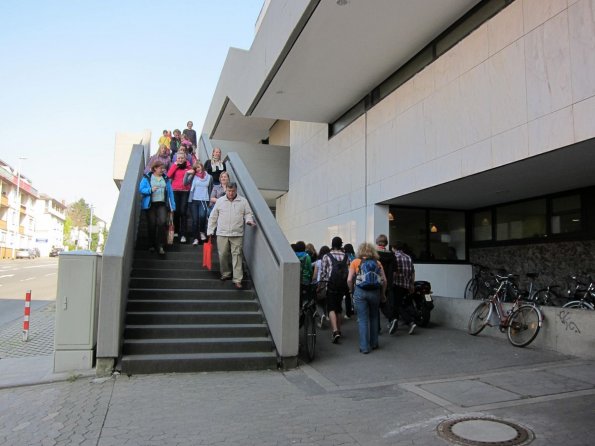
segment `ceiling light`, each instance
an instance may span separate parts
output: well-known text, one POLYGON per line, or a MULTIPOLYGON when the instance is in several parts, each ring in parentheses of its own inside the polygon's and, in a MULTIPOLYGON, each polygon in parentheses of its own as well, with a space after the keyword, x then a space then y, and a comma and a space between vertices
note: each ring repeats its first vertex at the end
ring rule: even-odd
POLYGON ((336 3, 337 5, 342 6, 346 5, 350 2, 347 0, 337 0, 336 3))
POLYGON ((436 225, 435 224, 431 224, 430 227, 430 232, 433 233, 437 233, 439 231, 436 225))

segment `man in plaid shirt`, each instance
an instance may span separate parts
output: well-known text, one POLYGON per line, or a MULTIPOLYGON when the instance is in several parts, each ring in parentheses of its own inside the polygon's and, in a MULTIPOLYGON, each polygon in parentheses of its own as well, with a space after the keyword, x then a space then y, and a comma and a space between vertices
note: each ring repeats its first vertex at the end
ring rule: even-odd
POLYGON ((393 316, 400 317, 405 323, 409 325, 409 334, 413 334, 416 327, 411 309, 411 301, 410 294, 414 292, 415 271, 411 257, 403 252, 403 247, 401 242, 397 242, 395 254, 396 262, 396 271, 393 296, 394 300, 393 305, 393 312, 398 313, 393 316))

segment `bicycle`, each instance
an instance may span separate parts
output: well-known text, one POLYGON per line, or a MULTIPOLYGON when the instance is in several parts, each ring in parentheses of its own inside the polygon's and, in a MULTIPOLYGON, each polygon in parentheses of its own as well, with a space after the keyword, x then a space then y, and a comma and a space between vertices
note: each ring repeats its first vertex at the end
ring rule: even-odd
POLYGON ((315 321, 316 315, 316 301, 309 289, 307 292, 301 292, 302 297, 299 315, 299 327, 300 331, 299 338, 299 348, 309 363, 315 358, 316 334, 316 325, 315 321))
POLYGON ((563 305, 562 308, 568 308, 588 310, 595 310, 595 284, 592 278, 588 276, 588 284, 580 280, 577 275, 571 275, 570 278, 575 284, 573 292, 570 285, 568 292, 570 301, 563 305))
POLYGON ((465 299, 483 299, 488 296, 492 288, 492 276, 488 268, 479 264, 472 264, 472 266, 474 273, 472 278, 467 283, 465 287, 464 294, 465 299))
POLYGON ((509 286, 514 275, 510 274, 505 276, 495 275, 496 279, 499 283, 498 289, 491 295, 474 310, 468 322, 468 333, 472 335, 478 335, 487 325, 492 326, 490 321, 494 311, 498 318, 498 326, 501 332, 506 332, 509 341, 513 346, 520 347, 524 347, 530 344, 536 337, 542 325, 543 317, 541 312, 535 303, 523 302, 519 293, 513 303, 511 309, 505 311, 503 307, 503 298, 507 288, 509 286))
POLYGON ((540 306, 559 306, 559 303, 562 299, 560 295, 554 290, 560 287, 553 283, 544 288, 538 289, 535 285, 535 280, 539 277, 539 273, 526 273, 526 276, 529 280, 529 286, 528 290, 520 291, 520 296, 523 300, 535 303, 540 306))

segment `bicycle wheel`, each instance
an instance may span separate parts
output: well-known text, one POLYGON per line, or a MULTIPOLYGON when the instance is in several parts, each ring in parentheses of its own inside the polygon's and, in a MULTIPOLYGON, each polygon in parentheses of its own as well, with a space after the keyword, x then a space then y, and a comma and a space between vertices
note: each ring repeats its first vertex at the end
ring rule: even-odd
POLYGON ((471 316, 468 323, 468 333, 474 336, 478 334, 484 329, 488 322, 491 314, 492 308, 491 303, 486 301, 481 303, 474 311, 471 316))
POLYGON ((510 315, 508 323, 507 336, 512 345, 519 347, 523 347, 531 343, 535 338, 540 330, 542 319, 540 311, 534 305, 522 305, 510 315))
POLYGON ((316 335, 316 328, 314 315, 313 310, 309 309, 305 311, 303 322, 303 325, 301 329, 301 338, 300 342, 303 348, 303 352, 305 356, 305 359, 309 362, 313 360, 315 355, 316 335))
POLYGON ((594 306, 588 302, 578 300, 576 301, 571 301, 562 306, 562 308, 580 309, 583 310, 595 310, 594 306))
POLYGON ((465 288, 464 294, 464 298, 467 299, 475 299, 477 295, 478 291, 478 282, 476 278, 471 278, 468 282, 465 288))

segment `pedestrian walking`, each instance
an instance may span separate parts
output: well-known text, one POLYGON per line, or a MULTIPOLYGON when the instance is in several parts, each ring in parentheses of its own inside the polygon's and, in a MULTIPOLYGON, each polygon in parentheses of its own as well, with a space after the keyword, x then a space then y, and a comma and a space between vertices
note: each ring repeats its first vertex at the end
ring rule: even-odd
POLYGON ((378 336, 378 329, 379 307, 381 296, 385 294, 386 284, 386 277, 377 252, 373 245, 369 243, 363 243, 358 247, 357 258, 351 263, 347 281, 350 290, 353 294, 355 307, 358 319, 359 347, 360 352, 366 354, 379 347, 378 336))
POLYGON ((341 248, 343 244, 341 237, 334 237, 331 242, 331 251, 322 258, 320 281, 327 283, 326 301, 329 318, 332 330, 332 342, 336 344, 342 336, 341 329, 341 323, 342 305, 343 297, 349 293, 347 282, 349 267, 349 259, 341 248))
POLYGON ((144 175, 140 182, 139 189, 141 196, 141 209, 146 212, 148 227, 148 241, 150 246, 149 250, 153 253, 156 249, 160 255, 165 254, 164 248, 165 242, 165 226, 167 218, 167 213, 175 211, 176 207, 170 180, 164 173, 164 163, 158 160, 153 163, 151 168, 151 172, 144 175))
POLYGON ((411 299, 410 294, 414 293, 415 270, 411 257, 404 252, 402 242, 397 242, 395 251, 396 269, 393 298, 393 307, 396 312, 394 316, 401 319, 405 324, 409 326, 409 335, 413 334, 416 327, 413 311, 411 307, 411 299))
POLYGON ((250 206, 246 199, 237 194, 237 183, 231 181, 227 186, 225 196, 218 199, 211 213, 208 223, 207 236, 213 236, 216 227, 217 243, 221 272, 221 280, 233 279, 234 286, 238 289, 242 289, 243 269, 242 263, 243 257, 242 249, 244 230, 244 222, 252 227, 256 225, 250 206))

